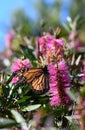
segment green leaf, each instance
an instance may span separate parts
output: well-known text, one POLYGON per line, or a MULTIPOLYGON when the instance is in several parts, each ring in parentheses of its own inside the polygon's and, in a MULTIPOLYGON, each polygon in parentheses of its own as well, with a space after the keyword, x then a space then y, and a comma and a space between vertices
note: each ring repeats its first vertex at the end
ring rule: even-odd
POLYGON ((25 58, 26 57, 31 61, 32 65, 36 67, 37 65, 35 61, 36 61, 36 58, 33 53, 33 49, 26 48, 28 47, 20 44, 20 47, 24 53, 25 58))
POLYGON ((36 105, 32 105, 28 106, 21 110, 24 111, 32 111, 38 109, 41 105, 42 104, 38 104, 36 105))
POLYGON ((4 118, 0 118, 0 128, 4 128, 17 125, 17 123, 13 120, 4 118))
POLYGON ((55 117, 61 116, 62 114, 67 112, 68 111, 66 106, 62 108, 62 105, 61 105, 59 106, 58 106, 55 108, 53 114, 54 112, 55 117))
POLYGON ((8 98, 7 97, 9 93, 9 88, 6 88, 8 87, 3 85, 2 88, 2 92, 4 96, 4 97, 8 98))
POLYGON ((28 130, 27 124, 26 124, 25 120, 19 112, 14 110, 11 110, 11 112, 17 123, 19 123, 23 129, 28 130))
POLYGON ((23 103, 24 102, 32 96, 24 96, 23 98, 17 101, 17 103, 23 103))
POLYGON ((15 74, 12 74, 9 78, 6 83, 7 86, 13 78, 15 74))

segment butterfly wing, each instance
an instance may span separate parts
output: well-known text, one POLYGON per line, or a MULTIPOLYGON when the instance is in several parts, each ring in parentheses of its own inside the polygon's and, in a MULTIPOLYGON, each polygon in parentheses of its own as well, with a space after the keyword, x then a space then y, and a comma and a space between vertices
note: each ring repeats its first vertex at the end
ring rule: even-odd
POLYGON ((48 91, 49 87, 48 78, 43 74, 42 73, 39 77, 35 77, 35 78, 32 82, 32 88, 35 92, 39 93, 43 93, 48 91))
POLYGON ((28 84, 29 85, 31 86, 33 91, 37 93, 43 93, 47 91, 48 91, 49 87, 48 76, 46 73, 44 73, 42 68, 32 68, 30 69, 22 75, 25 77, 26 81, 28 84))
POLYGON ((34 80, 34 78, 40 76, 42 73, 42 69, 40 68, 32 68, 30 69, 26 72, 23 73, 23 75, 26 79, 26 81, 28 84, 34 80))

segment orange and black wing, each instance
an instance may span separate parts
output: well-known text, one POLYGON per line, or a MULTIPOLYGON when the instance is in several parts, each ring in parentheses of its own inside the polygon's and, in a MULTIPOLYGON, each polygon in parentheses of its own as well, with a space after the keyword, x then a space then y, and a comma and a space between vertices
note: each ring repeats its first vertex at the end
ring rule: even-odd
POLYGON ((36 77, 40 76, 42 73, 42 68, 32 68, 27 71, 23 73, 23 75, 26 79, 26 81, 28 84, 32 82, 35 78, 36 77))
POLYGON ((30 85, 33 91, 37 93, 43 93, 47 91, 48 91, 49 87, 49 81, 47 80, 49 80, 47 72, 44 72, 43 68, 32 68, 27 71, 28 72, 23 73, 24 78, 25 76, 26 81, 28 84, 29 85, 30 85))
POLYGON ((49 87, 48 77, 43 74, 42 73, 39 77, 35 77, 33 81, 32 82, 32 88, 35 92, 39 93, 43 93, 48 91, 49 87))

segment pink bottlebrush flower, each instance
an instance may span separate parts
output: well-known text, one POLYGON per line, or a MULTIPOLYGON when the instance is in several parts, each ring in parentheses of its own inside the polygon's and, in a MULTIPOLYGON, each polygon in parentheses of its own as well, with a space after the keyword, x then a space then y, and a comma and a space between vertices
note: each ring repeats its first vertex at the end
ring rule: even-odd
POLYGON ((69 42, 68 47, 70 49, 75 48, 77 50, 75 51, 81 52, 81 48, 83 47, 83 43, 79 37, 76 39, 75 38, 69 42))
POLYGON ((39 39, 40 51, 44 53, 46 53, 46 50, 49 50, 50 51, 54 49, 54 48, 59 49, 58 48, 58 47, 63 46, 63 39, 62 38, 58 39, 56 39, 52 36, 49 34, 46 35, 40 38, 39 39), (56 47, 57 47, 57 48, 56 48, 56 47))
POLYGON ((71 31, 71 33, 69 35, 69 40, 74 40, 75 36, 76 36, 76 32, 75 31, 71 31))
POLYGON ((81 49, 83 46, 84 48, 83 43, 78 37, 74 43, 75 44, 74 48, 75 47, 77 52, 81 52, 82 50, 81 49))
POLYGON ((54 40, 55 38, 49 34, 48 34, 44 36, 39 38, 39 43, 40 51, 41 55, 46 55, 46 51, 49 50, 51 51, 52 50, 54 45, 52 44, 54 44, 54 40))
POLYGON ((59 90, 61 99, 61 103, 64 104, 68 104, 70 102, 70 98, 66 92, 66 88, 70 89, 68 88, 70 88, 70 82, 71 82, 69 74, 68 68, 65 61, 63 60, 59 62, 58 65, 57 79, 58 80, 59 90))
POLYGON ((59 95, 58 90, 58 86, 56 77, 57 73, 56 70, 56 66, 53 64, 49 64, 48 67, 49 72, 49 76, 50 80, 49 78, 50 91, 49 89, 50 97, 50 102, 52 106, 56 106, 60 104, 61 101, 59 95))
POLYGON ((16 71, 21 69, 22 65, 22 61, 23 60, 19 59, 13 63, 12 68, 12 72, 16 72, 16 71))
POLYGON ((6 57, 10 58, 12 55, 13 54, 12 49, 13 47, 12 42, 14 38, 14 34, 15 35, 13 30, 8 30, 10 31, 6 34, 5 39, 5 45, 6 49, 5 54, 6 52, 6 57))
POLYGON ((63 39, 62 38, 58 39, 56 39, 52 36, 51 35, 47 35, 46 39, 47 37, 46 47, 48 52, 49 50, 49 52, 52 51, 54 56, 56 55, 58 49, 62 50, 61 51, 62 54, 63 46, 63 39))
POLYGON ((56 40, 59 46, 63 46, 64 42, 63 38, 60 38, 56 40))
POLYGON ((19 81, 19 77, 17 77, 15 76, 12 80, 11 82, 15 84, 19 81))
POLYGON ((44 36, 40 38, 39 37, 39 42, 40 54, 41 56, 45 56, 48 62, 51 60, 53 60, 53 57, 56 57, 59 61, 63 55, 63 48, 64 40, 61 38, 57 39, 49 34, 48 34, 44 36))
POLYGON ((26 59, 22 62, 24 62, 23 65, 24 63, 24 68, 31 68, 32 66, 29 60, 27 59, 26 59))
POLYGON ((21 69, 30 68, 31 66, 31 64, 28 59, 22 60, 23 59, 19 59, 13 63, 12 68, 12 72, 15 72, 21 69))
POLYGON ((51 106, 57 106, 61 104, 61 99, 59 94, 58 89, 57 87, 52 88, 54 89, 50 89, 50 94, 51 98, 50 96, 50 102, 51 106))
POLYGON ((6 34, 5 39, 5 44, 7 49, 10 48, 12 48, 11 42, 12 42, 14 38, 14 34, 15 35, 13 30, 8 30, 10 31, 6 34))
POLYGON ((65 89, 70 87, 70 79, 68 71, 68 69, 65 62, 64 61, 60 61, 58 64, 58 68, 54 65, 56 64, 51 64, 51 63, 48 65, 49 75, 50 80, 49 78, 50 91, 49 89, 50 97, 50 102, 52 106, 56 106, 60 104, 68 104, 70 101, 70 99, 65 90, 65 89))
POLYGON ((54 49, 54 44, 55 38, 54 37, 50 35, 46 35, 46 44, 47 50, 49 50, 50 51, 54 49))
MULTIPOLYGON (((19 70, 27 68, 31 68, 31 64, 29 60, 27 59, 21 60, 23 59, 18 59, 17 61, 13 63, 12 67, 12 71, 13 73, 19 70)), ((14 84, 18 82, 19 81, 19 77, 17 76, 16 76, 12 79, 12 83, 14 83, 14 84)))
POLYGON ((38 40, 39 43, 40 53, 41 56, 46 54, 46 49, 45 38, 44 37, 40 37, 38 40))
POLYGON ((64 86, 62 87, 66 88, 70 88, 70 82, 71 82, 69 73, 68 68, 64 60, 63 60, 61 61, 60 61, 58 65, 58 69, 60 73, 60 78, 61 76, 62 80, 64 86))
POLYGON ((53 37, 49 34, 48 34, 44 36, 39 38, 39 42, 40 54, 42 56, 46 56, 47 52, 48 52, 48 50, 52 51, 53 42, 52 44, 53 37))

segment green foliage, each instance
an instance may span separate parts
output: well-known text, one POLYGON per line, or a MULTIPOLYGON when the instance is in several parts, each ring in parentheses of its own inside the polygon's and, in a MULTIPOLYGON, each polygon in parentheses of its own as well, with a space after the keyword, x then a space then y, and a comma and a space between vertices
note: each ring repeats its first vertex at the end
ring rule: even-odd
POLYGON ((23 53, 26 59, 27 57, 31 62, 34 67, 37 65, 35 61, 36 61, 36 58, 33 53, 34 50, 29 48, 26 47, 28 46, 20 45, 21 48, 24 53, 23 53))
POLYGON ((32 28, 31 23, 26 14, 25 15, 25 11, 22 9, 17 9, 13 14, 11 19, 11 23, 14 29, 18 32, 23 36, 29 36, 31 33, 32 28))

